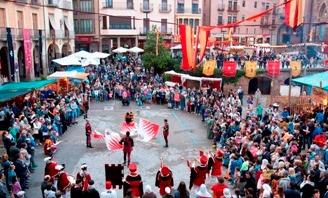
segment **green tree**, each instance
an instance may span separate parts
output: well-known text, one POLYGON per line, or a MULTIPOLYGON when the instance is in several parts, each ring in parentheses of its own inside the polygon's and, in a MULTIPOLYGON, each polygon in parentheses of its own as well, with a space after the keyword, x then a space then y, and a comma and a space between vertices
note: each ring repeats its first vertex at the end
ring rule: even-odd
POLYGON ((165 71, 167 71, 173 68, 174 62, 174 61, 171 57, 169 50, 163 45, 164 40, 163 35, 159 34, 158 43, 158 56, 156 56, 156 26, 153 26, 151 31, 147 34, 146 38, 146 42, 144 48, 144 52, 143 59, 145 67, 149 69, 149 68, 154 67, 156 72, 161 73, 165 71))

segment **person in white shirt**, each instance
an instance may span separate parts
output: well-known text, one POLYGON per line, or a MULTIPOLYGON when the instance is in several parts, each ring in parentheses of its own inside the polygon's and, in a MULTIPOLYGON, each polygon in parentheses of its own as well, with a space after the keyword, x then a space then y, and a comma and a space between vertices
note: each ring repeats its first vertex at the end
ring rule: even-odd
POLYGON ((117 194, 115 190, 113 189, 112 188, 112 183, 110 181, 106 181, 105 185, 106 189, 106 191, 102 192, 100 196, 102 198, 117 198, 117 194))

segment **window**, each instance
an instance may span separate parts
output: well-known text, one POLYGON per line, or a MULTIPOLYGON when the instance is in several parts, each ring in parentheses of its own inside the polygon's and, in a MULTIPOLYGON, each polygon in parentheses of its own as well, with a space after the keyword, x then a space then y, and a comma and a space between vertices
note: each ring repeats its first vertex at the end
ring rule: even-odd
POLYGON ((197 27, 199 26, 199 19, 195 19, 195 24, 194 28, 195 26, 194 30, 194 34, 198 33, 195 31, 197 31, 197 27))
POLYGON ((256 28, 254 28, 254 34, 256 34, 256 28))
POLYGON ((192 27, 193 27, 194 23, 194 19, 189 19, 189 26, 192 27))
POLYGON ((248 34, 248 28, 246 28, 246 34, 248 34))
POLYGON ((74 19, 74 30, 77 34, 79 31, 79 23, 77 19, 74 19))
POLYGON ((229 1, 228 4, 228 8, 231 9, 232 7, 232 1, 229 1))
POLYGON ((127 9, 133 9, 134 8, 133 1, 134 0, 127 0, 127 9))
POLYGON ((183 24, 188 25, 188 19, 184 19, 184 20, 183 24))
POLYGON ((228 20, 227 22, 229 25, 232 21, 232 16, 228 16, 228 20))
POLYGON ((93 10, 92 1, 80 1, 80 11, 88 12, 92 12, 93 10))
POLYGON ((238 35, 240 32, 240 28, 236 29, 238 30, 238 35))
POLYGON ((245 15, 242 15, 242 21, 246 20, 245 19, 245 15))
POLYGON ((243 0, 242 5, 244 8, 245 6, 245 0, 243 0))
POLYGON ((113 6, 113 0, 106 0, 106 7, 112 8, 113 6))
POLYGON ((177 20, 179 21, 178 24, 183 24, 183 23, 182 19, 177 20))
POLYGON ((264 18, 262 16, 260 23, 263 24, 264 24, 264 18))
POLYGON ((232 19, 233 22, 236 22, 237 20, 237 16, 235 14, 232 19))
POLYGON ((223 19, 222 15, 219 15, 218 18, 218 24, 222 25, 223 23, 223 19))
POLYGON ((254 4, 254 8, 257 8, 257 2, 255 0, 254 4))
POLYGON ((177 12, 179 13, 183 13, 184 11, 184 3, 178 3, 177 12))
POLYGON ((275 25, 276 23, 276 19, 274 18, 272 18, 272 25, 275 25))
POLYGON ((198 4, 194 3, 192 3, 192 13, 195 14, 199 14, 198 4))
MULTIPOLYGON (((109 29, 132 29, 131 22, 131 17, 120 16, 118 17, 110 16, 109 19, 109 29)), ((148 28, 149 30, 149 18, 147 21, 144 17, 143 24, 144 22, 144 28, 148 28)))
POLYGON ((102 24, 103 27, 101 28, 106 29, 107 29, 107 16, 103 16, 102 18, 103 26, 102 24))
POLYGON ((268 10, 270 8, 270 4, 268 3, 266 3, 265 9, 268 10))
POLYGON ((93 24, 93 20, 89 19, 83 19, 81 20, 80 21, 80 32, 83 33, 93 33, 94 31, 93 24))
POLYGON ((7 25, 6 20, 6 13, 4 8, 0 8, 0 25, 1 23, 3 27, 6 27, 6 23, 7 25))

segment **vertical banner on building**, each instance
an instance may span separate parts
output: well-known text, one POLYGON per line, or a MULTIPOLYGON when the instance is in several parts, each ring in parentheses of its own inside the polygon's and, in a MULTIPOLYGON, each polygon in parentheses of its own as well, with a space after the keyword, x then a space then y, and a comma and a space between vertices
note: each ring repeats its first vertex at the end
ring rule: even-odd
POLYGON ((43 72, 43 67, 42 56, 43 58, 42 53, 43 49, 42 42, 42 30, 39 30, 38 33, 38 39, 39 55, 39 60, 40 70, 40 74, 44 73, 43 72))
POLYGON ((245 61, 245 76, 249 78, 254 78, 256 75, 257 65, 257 61, 245 61))
POLYGON ((207 76, 211 76, 215 73, 214 72, 216 65, 216 60, 210 60, 206 61, 203 67, 203 74, 207 76))
POLYGON ((193 30, 190 26, 184 25, 179 25, 180 34, 182 50, 182 62, 181 69, 185 71, 188 71, 192 69, 194 64, 194 58, 193 41, 194 37, 193 30))
POLYGON ((301 61, 290 61, 291 72, 293 77, 296 77, 300 75, 301 73, 301 61))
POLYGON ((222 75, 225 77, 234 77, 236 75, 237 63, 236 61, 225 61, 223 62, 222 75))
POLYGON ((280 61, 268 61, 267 64, 268 64, 267 67, 268 65, 267 75, 272 77, 276 77, 280 75, 280 61))
POLYGON ((7 37, 8 49, 9 61, 11 77, 10 76, 11 81, 15 81, 15 69, 14 56, 13 41, 12 37, 11 28, 6 28, 7 33, 7 37))
POLYGON ((33 67, 32 69, 32 62, 31 51, 32 45, 30 34, 30 30, 28 29, 23 29, 23 36, 24 48, 24 52, 25 68, 27 76, 32 76, 34 69, 33 67))

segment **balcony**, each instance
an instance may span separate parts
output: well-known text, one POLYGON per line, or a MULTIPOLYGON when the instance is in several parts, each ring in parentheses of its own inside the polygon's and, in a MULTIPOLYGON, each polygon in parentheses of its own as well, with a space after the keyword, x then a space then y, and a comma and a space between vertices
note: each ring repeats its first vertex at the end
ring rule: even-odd
POLYGON ((276 27, 277 29, 277 24, 271 24, 271 28, 275 29, 276 27))
POLYGON ((171 10, 171 5, 165 4, 159 4, 159 12, 162 13, 170 13, 172 9, 171 10))
POLYGON ((0 40, 5 41, 7 40, 7 32, 6 28, 2 27, 0 29, 0 40))
POLYGON ((220 11, 224 11, 225 9, 225 4, 218 4, 217 10, 220 11))
POLYGON ((145 13, 149 13, 153 11, 153 4, 147 3, 141 3, 140 6, 140 11, 145 13))
POLYGON ((228 12, 239 12, 240 10, 240 6, 229 6, 228 8, 228 12))
POLYGON ((102 4, 102 8, 109 9, 125 10, 127 9, 132 10, 134 9, 134 4, 130 2, 124 3, 115 2, 111 4, 108 2, 103 2, 102 4))
POLYGON ((172 35, 172 28, 162 27, 161 29, 161 33, 167 35, 172 35))
POLYGON ((73 9, 72 2, 68 1, 63 1, 60 7, 65 9, 72 10, 73 9))
POLYGON ((47 6, 58 7, 58 1, 54 0, 48 0, 47 5, 47 6))
POLYGON ((191 14, 189 13, 194 14, 201 14, 201 9, 200 8, 198 9, 193 9, 189 8, 188 10, 188 8, 182 9, 177 8, 177 13, 187 13, 191 14))
POLYGON ((29 2, 26 0, 16 0, 17 3, 27 4, 29 2))
POLYGON ((16 28, 11 30, 14 38, 17 40, 23 40, 23 28, 16 28))
POLYGON ((41 5, 40 1, 38 0, 31 0, 31 5, 37 6, 41 5))
POLYGON ((261 21, 260 28, 269 28, 270 26, 270 25, 267 21, 263 22, 265 21, 261 21))
POLYGON ((274 15, 278 15, 279 13, 277 8, 275 6, 272 11, 273 16, 274 15))
POLYGON ((224 25, 224 20, 218 20, 217 26, 218 25, 224 25))
POLYGON ((140 35, 145 35, 149 33, 150 32, 150 28, 142 27, 144 28, 140 28, 140 35))
POLYGON ((64 38, 65 34, 64 31, 60 30, 56 30, 52 29, 49 31, 47 31, 47 33, 46 38, 49 39, 59 39, 64 38))
POLYGON ((39 36, 39 30, 37 29, 31 29, 30 31, 30 35, 32 40, 38 40, 39 36))
POLYGON ((124 30, 127 29, 125 30, 132 29, 132 26, 130 25, 111 25, 110 23, 109 28, 110 29, 117 29, 122 30, 122 29, 124 30))

